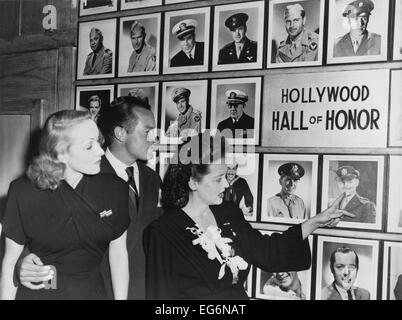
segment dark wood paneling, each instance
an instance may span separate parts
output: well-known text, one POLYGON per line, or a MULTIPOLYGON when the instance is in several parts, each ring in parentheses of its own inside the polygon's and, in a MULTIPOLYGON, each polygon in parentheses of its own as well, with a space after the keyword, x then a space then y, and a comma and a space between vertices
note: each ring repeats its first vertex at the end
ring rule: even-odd
POLYGON ((0 38, 11 39, 18 36, 19 27, 19 14, 20 0, 5 0, 0 2, 0 38))

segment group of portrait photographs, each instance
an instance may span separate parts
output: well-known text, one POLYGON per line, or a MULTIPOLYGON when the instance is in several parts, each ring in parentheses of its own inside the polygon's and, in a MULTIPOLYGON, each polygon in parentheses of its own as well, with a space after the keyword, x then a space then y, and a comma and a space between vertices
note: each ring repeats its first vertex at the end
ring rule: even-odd
MULTIPOLYGON (((396 300, 402 300, 402 243, 386 241, 382 243, 377 240, 324 236, 310 236, 308 240, 312 251, 312 266, 306 270, 284 270, 273 272, 264 271, 254 266, 246 283, 247 293, 251 299, 266 300, 396 300), (315 238, 316 246, 313 246, 313 238, 315 238), (312 268, 316 269, 314 274, 312 268)), ((275 231, 259 230, 263 234, 270 235, 281 232, 275 231)))
MULTIPOLYGON (((119 18, 79 22, 78 39, 78 59, 77 80, 103 78, 151 75, 166 74, 178 74, 194 72, 226 71, 323 65, 325 61, 330 64, 386 61, 388 57, 387 49, 393 50, 392 60, 402 60, 402 37, 400 32, 402 17, 402 0, 364 0, 360 1, 348 0, 299 0, 295 1, 273 0, 271 1, 250 1, 238 3, 137 15, 133 14, 119 18), (393 42, 388 44, 388 34, 391 19, 394 19, 393 42), (324 21, 328 19, 328 32, 324 33, 324 21), (390 17, 390 5, 393 5, 394 16, 390 17), (325 19, 326 3, 329 14, 325 19), (265 43, 267 48, 264 54, 265 43)), ((83 0, 81 4, 81 15, 97 13, 109 12, 118 5, 116 0, 105 0, 97 1, 83 0)), ((122 0, 121 10, 161 4, 156 1, 150 0, 140 1, 122 0)))

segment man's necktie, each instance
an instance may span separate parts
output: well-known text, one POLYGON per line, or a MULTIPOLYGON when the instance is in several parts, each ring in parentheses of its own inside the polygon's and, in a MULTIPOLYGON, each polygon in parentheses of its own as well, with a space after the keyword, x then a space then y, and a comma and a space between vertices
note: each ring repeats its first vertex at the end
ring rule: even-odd
POLYGON ((91 66, 93 67, 96 60, 96 56, 97 58, 96 53, 94 53, 93 56, 92 62, 91 66))
POLYGON ((353 300, 353 298, 351 290, 347 290, 348 300, 353 300))
POLYGON ((356 40, 354 40, 353 43, 354 52, 356 53, 359 47, 359 42, 356 40))
POLYGON ((126 168, 126 172, 128 176, 128 182, 129 184, 132 188, 135 194, 136 207, 138 208, 139 200, 139 196, 134 177, 134 168, 131 166, 130 166, 126 168))
POLYGON ((193 60, 193 57, 191 53, 189 55, 190 60, 193 60))

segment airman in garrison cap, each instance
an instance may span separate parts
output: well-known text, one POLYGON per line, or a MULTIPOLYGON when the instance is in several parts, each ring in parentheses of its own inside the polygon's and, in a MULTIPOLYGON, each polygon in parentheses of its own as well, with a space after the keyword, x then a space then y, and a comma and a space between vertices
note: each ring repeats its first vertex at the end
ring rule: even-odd
POLYGON ((302 198, 294 194, 295 190, 296 190, 298 181, 305 175, 305 169, 299 163, 289 162, 281 165, 278 169, 279 179, 279 183, 281 186, 281 191, 277 194, 269 198, 267 202, 267 215, 271 217, 278 217, 296 219, 308 219, 306 207, 302 198))
POLYGON ((249 39, 246 35, 247 31, 247 25, 246 23, 249 17, 246 13, 236 13, 226 19, 225 26, 231 31, 232 35, 234 41, 227 44, 219 51, 218 65, 221 64, 248 63, 252 63, 257 61, 257 42, 249 39))
POLYGON ((188 66, 197 65, 204 65, 204 42, 196 42, 196 33, 195 31, 198 24, 197 20, 191 19, 186 19, 177 23, 172 29, 172 34, 180 41, 181 51, 175 54, 170 61, 170 67, 188 66))
POLYGON ((347 211, 356 215, 356 217, 354 218, 343 216, 342 221, 352 222, 375 223, 376 213, 375 204, 367 198, 360 196, 357 192, 357 187, 359 186, 360 176, 360 172, 352 166, 340 166, 335 172, 336 176, 335 178, 340 192, 345 195, 340 203, 339 209, 347 211))
POLYGON ((285 8, 284 17, 284 23, 288 36, 285 40, 281 41, 278 47, 275 59, 276 63, 302 62, 303 61, 318 61, 319 34, 305 28, 306 18, 306 14, 304 8, 298 3, 295 4, 289 5, 285 8))
POLYGON ((356 0, 348 4, 344 9, 342 14, 347 20, 350 31, 343 36, 336 39, 334 49, 334 57, 356 56, 373 55, 377 55, 381 54, 381 35, 374 33, 368 32, 367 28, 371 13, 374 9, 374 3, 370 0, 356 0))
POLYGON ((179 113, 178 117, 171 123, 167 130, 166 135, 168 137, 183 137, 195 135, 199 133, 201 128, 201 118, 202 112, 192 107, 189 103, 189 99, 191 92, 189 89, 181 87, 173 89, 171 97, 176 106, 179 113))
POLYGON ((254 129, 254 118, 248 115, 244 111, 248 98, 247 94, 240 90, 236 89, 230 89, 225 92, 227 99, 226 103, 228 108, 229 113, 229 117, 219 123, 217 127, 218 131, 222 131, 226 129, 230 129, 234 138, 251 138, 250 136, 254 129))
POLYGON ((105 74, 112 73, 113 54, 111 50, 104 47, 103 42, 103 38, 102 31, 97 28, 92 28, 89 35, 90 47, 92 52, 87 56, 83 73, 83 75, 90 75, 105 74))

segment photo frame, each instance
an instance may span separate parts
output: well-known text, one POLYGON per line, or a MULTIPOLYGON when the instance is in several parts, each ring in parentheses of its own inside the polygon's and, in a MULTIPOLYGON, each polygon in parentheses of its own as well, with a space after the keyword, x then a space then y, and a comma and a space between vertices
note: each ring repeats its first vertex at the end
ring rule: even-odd
POLYGON ((296 0, 294 1, 275 0, 270 1, 268 37, 267 68, 276 68, 306 66, 322 65, 324 30, 324 9, 325 1, 321 0, 296 0), (285 19, 285 13, 289 22, 287 23, 285 19), (305 17, 301 10, 304 10, 305 17), (292 25, 289 21, 293 21, 292 25))
POLYGON ((269 154, 264 154, 263 158, 261 211, 261 222, 271 222, 297 224, 316 215, 317 209, 316 205, 317 191, 318 156, 314 155, 269 154), (287 176, 292 177, 293 174, 296 179, 300 177, 296 185, 291 186, 287 184, 287 176), (286 175, 282 179, 279 171, 286 175), (287 196, 290 192, 291 196, 287 196))
POLYGON ((176 11, 170 11, 165 13, 165 23, 163 69, 163 74, 198 72, 204 72, 208 71, 209 59, 210 7, 205 7, 201 8, 176 11), (187 39, 180 41, 176 36, 177 33, 182 39, 181 35, 187 39), (193 39, 190 35, 193 29, 195 36, 193 39), (192 57, 188 58, 191 53, 192 57))
POLYGON ((214 35, 213 52, 213 71, 235 70, 244 69, 258 69, 262 68, 264 40, 264 1, 256 1, 243 3, 218 6, 215 7, 214 35), (241 43, 242 49, 238 56, 236 49, 236 43, 241 43), (225 25, 226 20, 232 29, 225 25), (231 31, 236 29, 240 27, 240 31, 231 31), (241 27, 246 24, 246 29, 241 27), (242 22, 245 18, 246 16, 247 21, 242 22))
MULTIPOLYGON (((339 293, 333 287, 334 277, 331 273, 330 268, 330 255, 338 248, 348 248, 355 251, 359 259, 359 265, 355 276, 352 271, 346 281, 353 284, 354 291, 354 300, 376 300, 377 296, 378 254, 379 245, 378 241, 372 240, 368 240, 336 237, 318 236, 317 241, 317 266, 316 289, 316 300, 341 300, 339 293)), ((345 256, 345 253, 336 253, 335 256, 340 254, 345 256)), ((335 264, 337 262, 335 257, 335 264)))
POLYGON ((388 200, 388 205, 387 232, 402 233, 402 199, 400 193, 402 189, 402 183, 400 178, 402 174, 402 156, 390 155, 389 166, 389 177, 388 200))
POLYGON ((230 143, 235 144, 258 145, 260 142, 260 133, 261 89, 262 77, 250 77, 248 78, 242 78, 222 79, 212 80, 211 99, 211 129, 215 129, 220 130, 230 143), (242 112, 236 107, 236 111, 231 111, 228 107, 227 103, 232 98, 229 96, 232 92, 236 92, 234 96, 245 94, 247 97, 242 112), (237 118, 237 124, 234 126, 232 118, 237 118), (240 111, 243 116, 239 116, 240 111))
POLYGON ((329 0, 329 7, 328 41, 327 46, 327 60, 328 64, 341 63, 346 63, 378 61, 385 61, 387 58, 387 52, 389 1, 373 0, 374 8, 371 12, 369 22, 360 30, 359 37, 363 34, 363 38, 356 44, 356 48, 354 49, 349 31, 350 25, 354 25, 355 21, 343 16, 348 9, 352 16, 355 9, 346 6, 354 1, 351 0, 329 0), (365 27, 365 31, 361 30, 365 27))
MULTIPOLYGON (((264 271, 259 268, 256 268, 256 283, 255 294, 256 298, 267 300, 310 300, 311 292, 311 266, 309 269, 297 272, 288 270, 280 272, 274 273, 264 271), (296 292, 287 288, 290 286, 297 287, 298 291, 296 292)), ((272 235, 273 231, 260 230, 261 234, 272 235)), ((312 246, 312 238, 311 235, 308 239, 311 248, 312 246)))
POLYGON ((402 0, 395 0, 394 27, 394 31, 393 56, 393 60, 402 60, 402 33, 399 31, 402 30, 402 0))
POLYGON ((402 243, 393 242, 389 242, 385 241, 384 244, 383 274, 382 300, 402 300, 402 243))
POLYGON ((157 75, 159 72, 160 50, 160 32, 161 14, 158 13, 146 15, 125 17, 120 19, 119 56, 119 60, 118 73, 119 77, 126 76, 157 75), (143 31, 145 31, 145 39, 143 36, 143 31), (132 27, 135 30, 131 31, 132 27))
POLYGON ((78 32, 78 37, 77 80, 105 78, 113 78, 115 74, 116 40, 116 19, 110 19, 106 20, 102 20, 79 23, 78 32), (90 33, 94 39, 93 44, 93 48, 97 51, 96 53, 91 49, 90 42, 90 33), (100 37, 99 30, 101 31, 103 37, 100 37))
POLYGON ((193 81, 163 82, 162 93, 161 126, 161 143, 166 144, 175 144, 180 143, 182 137, 196 134, 199 131, 206 129, 207 121, 206 117, 207 113, 207 80, 197 80, 193 81), (191 107, 192 105, 192 111, 188 108, 180 125, 178 122, 180 113, 175 102, 173 101, 172 96, 175 90, 177 98, 181 98, 177 89, 182 88, 189 90, 188 102, 191 107))
POLYGON ((117 1, 119 0, 79 0, 80 4, 79 15, 82 16, 112 12, 117 11, 117 1))
POLYGON ((322 209, 327 207, 332 204, 334 200, 344 193, 348 196, 346 200, 347 204, 340 202, 340 208, 356 215, 356 218, 343 217, 337 227, 380 230, 382 226, 382 207, 383 191, 384 169, 384 156, 376 156, 325 155, 323 159, 323 177, 322 200, 322 209), (356 175, 354 170, 359 171, 356 175))
POLYGON ((121 0, 121 10, 137 9, 147 7, 157 6, 162 5, 162 0, 121 0))
POLYGON ((389 147, 402 147, 402 125, 401 127, 402 119, 402 107, 401 109, 402 94, 401 90, 402 84, 402 69, 400 70, 391 70, 391 81, 390 88, 391 92, 390 97, 390 107, 389 130, 389 147))

